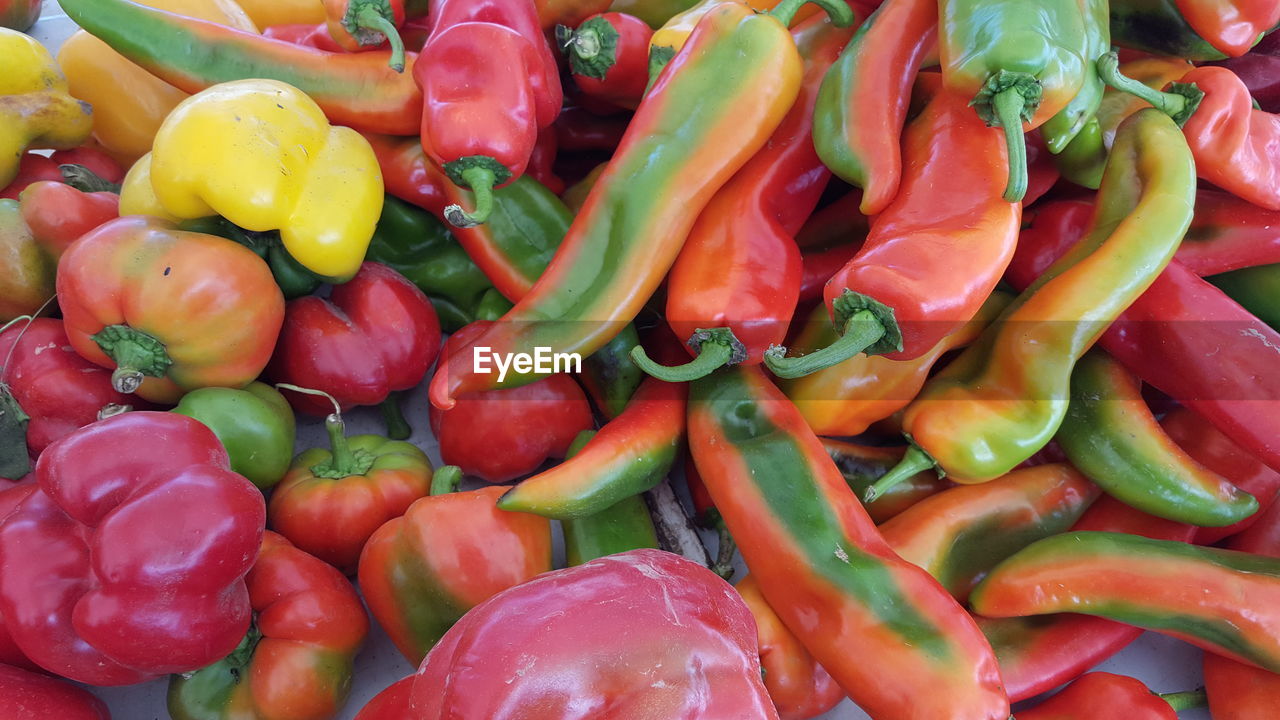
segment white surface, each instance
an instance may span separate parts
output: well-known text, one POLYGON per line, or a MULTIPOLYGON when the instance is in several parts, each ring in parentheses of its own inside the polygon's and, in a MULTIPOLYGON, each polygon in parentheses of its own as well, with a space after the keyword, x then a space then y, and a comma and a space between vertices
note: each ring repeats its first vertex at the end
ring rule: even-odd
MULTIPOLYGON (((1158 693, 1191 690, 1201 686, 1201 651, 1187 644, 1147 632, 1139 640, 1098 669, 1137 677, 1158 693)), ((371 698, 387 686, 412 672, 414 668, 401 657, 388 638, 375 623, 369 641, 356 660, 353 692, 347 706, 337 718, 348 720, 371 698)), ((166 680, 121 688, 90 688, 108 703, 116 720, 161 720, 168 717, 165 705, 166 680)), ((411 441, 426 450, 437 467, 440 461, 438 448, 427 427, 425 388, 420 387, 404 400, 405 412, 415 431, 411 441)), ((32 34, 51 48, 56 48, 75 28, 52 0, 46 0, 44 15, 32 34)), ((349 434, 379 432, 381 423, 376 410, 359 409, 347 415, 349 434)), ((328 444, 322 425, 315 420, 299 425, 298 450, 328 444)), ((868 716, 847 700, 822 718, 826 720, 865 720, 868 716)), ((1191 710, 1179 714, 1185 720, 1210 720, 1207 710, 1191 710)), ((714 549, 714 536, 709 534, 707 542, 714 549)))

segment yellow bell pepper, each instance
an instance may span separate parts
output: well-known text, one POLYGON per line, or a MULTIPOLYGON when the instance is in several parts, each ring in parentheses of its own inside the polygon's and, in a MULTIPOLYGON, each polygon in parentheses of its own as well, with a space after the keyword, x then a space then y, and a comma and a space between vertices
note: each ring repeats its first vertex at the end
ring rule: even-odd
POLYGON ((92 128, 93 117, 90 105, 75 99, 69 94, 66 80, 48 51, 34 39, 20 32, 0 27, 0 189, 9 184, 17 174, 21 156, 29 149, 69 149, 79 146, 88 136, 92 128))
POLYGON ((119 210, 120 216, 135 215, 146 215, 178 223, 181 219, 165 210, 157 198, 151 184, 151 154, 147 153, 132 165, 121 184, 119 210))
POLYGON ((239 0, 239 3, 260 29, 276 25, 293 24, 317 24, 325 22, 326 18, 323 0, 239 0))
MULTIPOLYGON (((117 53, 104 43, 86 32, 78 31, 65 41, 58 54, 58 60, 67 76, 71 94, 92 104, 96 112, 93 132, 100 145, 123 165, 128 165, 149 151, 156 132, 165 118, 188 94, 154 76, 117 53)), ((234 0, 134 0, 144 5, 252 32, 259 30, 252 19, 234 0)))
POLYGON ((275 80, 250 79, 218 84, 183 101, 163 123, 156 136, 149 162, 145 157, 130 173, 136 177, 122 189, 121 206, 124 213, 154 204, 172 216, 183 219, 220 215, 240 227, 259 232, 279 230, 285 248, 298 261, 314 273, 335 278, 349 278, 359 269, 382 209, 384 191, 380 169, 370 144, 351 128, 331 126, 318 104, 295 87, 275 80), (149 173, 153 201, 140 187, 141 173, 149 173))

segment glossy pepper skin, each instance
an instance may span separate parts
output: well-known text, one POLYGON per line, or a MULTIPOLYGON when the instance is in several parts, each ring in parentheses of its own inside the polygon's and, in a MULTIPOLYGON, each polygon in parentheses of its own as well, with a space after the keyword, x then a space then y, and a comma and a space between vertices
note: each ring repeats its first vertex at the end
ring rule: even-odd
POLYGON ((180 230, 218 236, 234 241, 250 249, 267 263, 278 286, 285 299, 289 300, 312 294, 326 281, 338 283, 339 279, 323 277, 302 266, 284 247, 278 231, 262 232, 252 232, 240 227, 219 215, 179 221, 178 226, 180 230))
POLYGON ((1280 328, 1280 309, 1275 301, 1280 292, 1280 265, 1271 264, 1241 269, 1211 277, 1209 281, 1246 309, 1273 329, 1280 328))
POLYGON ((1206 94, 1200 105, 1182 127, 1195 157, 1200 177, 1256 205, 1272 210, 1280 210, 1280 162, 1275 157, 1280 144, 1280 116, 1253 109, 1249 90, 1237 76, 1226 68, 1206 67, 1195 69, 1183 76, 1180 83, 1193 85, 1206 94))
POLYGON ((687 402, 687 385, 649 378, 645 380, 624 411, 606 425, 571 459, 523 481, 502 496, 497 505, 503 510, 529 512, 559 519, 577 519, 602 511, 627 497, 646 491, 663 480, 674 463, 685 433, 685 414, 687 402))
POLYGON ((1217 50, 1228 57, 1238 57, 1249 51, 1263 35, 1275 29, 1280 22, 1280 6, 1265 0, 1174 0, 1175 6, 1195 32, 1217 50))
POLYGON ((1280 36, 1273 32, 1264 37, 1250 52, 1238 58, 1233 58, 1209 63, 1229 68, 1245 82, 1252 96, 1263 110, 1270 112, 1280 111, 1280 76, 1276 73, 1280 65, 1280 36))
POLYGON ((43 181, 32 184, 25 188, 19 198, 20 212, 24 222, 39 245, 56 261, 70 244, 86 233, 119 216, 119 196, 114 191, 85 191, 64 182, 43 181))
POLYGON ((68 682, 5 664, 0 664, 0 716, 11 718, 58 718, 62 720, 111 720, 111 715, 105 703, 87 691, 68 682))
MULTIPOLYGON (((390 44, 391 51, 389 66, 398 72, 403 72, 405 66, 404 45, 398 29, 406 21, 407 15, 404 0, 324 0, 326 26, 332 39, 344 50, 350 52, 390 44)), ((425 15, 425 6, 421 10, 425 15)))
POLYGON ((61 258, 56 284, 68 339, 79 354, 102 367, 115 368, 112 379, 118 390, 136 393, 153 402, 176 402, 183 392, 202 387, 242 387, 257 377, 265 366, 275 344, 284 313, 283 300, 268 267, 252 251, 222 238, 178 231, 164 221, 143 217, 124 217, 101 226, 76 242, 61 258))
POLYGON ((969 597, 974 611, 992 618, 1072 612, 1104 617, 1177 637, 1209 651, 1276 672, 1280 667, 1280 631, 1270 609, 1280 587, 1280 561, 1269 557, 1116 533, 1075 531, 1040 540, 997 566, 969 597))
POLYGON ((253 382, 241 389, 223 388, 199 388, 184 395, 173 411, 194 418, 211 429, 227 451, 233 471, 243 476, 260 489, 267 490, 276 485, 288 470, 293 453, 296 431, 294 415, 285 398, 275 389, 261 382, 253 382))
POLYGON ((571 27, 575 27, 591 16, 603 13, 610 8, 611 0, 535 0, 539 23, 544 30, 552 30, 558 25, 565 25, 571 27))
POLYGON ((882 538, 817 439, 794 407, 757 368, 732 368, 693 382, 690 401, 689 440, 697 469, 770 606, 858 705, 877 718, 987 718, 1005 720, 1010 714, 993 653, 967 614, 926 572, 900 559, 882 538), (879 657, 879 668, 895 667, 892 673, 876 671, 854 658, 879 657))
POLYGON ((499 511, 494 503, 505 489, 490 486, 467 492, 453 492, 460 475, 456 468, 445 467, 437 471, 432 484, 432 494, 415 501, 402 516, 388 521, 375 532, 366 545, 359 562, 359 584, 372 613, 408 661, 417 666, 455 622, 474 607, 494 595, 552 569, 550 521, 536 515, 499 511))
POLYGON ((416 675, 410 675, 394 683, 380 692, 364 706, 353 720, 403 720, 410 712, 410 704, 413 682, 416 675))
POLYGON ((33 38, 5 27, 0 27, 0 93, 0 188, 8 185, 16 176, 21 156, 26 149, 70 149, 78 146, 87 138, 92 127, 92 107, 69 94, 66 80, 47 49, 33 38))
POLYGON ((979 486, 959 486, 923 499, 879 527, 884 538, 899 556, 929 572, 958 600, 963 601, 990 568, 1032 542, 1069 529, 1101 492, 1087 477, 1066 464, 1048 464, 1016 470, 1001 478, 979 486))
POLYGON ((174 413, 127 412, 101 421, 53 443, 42 455, 35 472, 40 488, 20 504, 0 527, 0 559, 6 570, 0 581, 0 602, 6 627, 21 650, 41 667, 73 680, 98 685, 132 684, 158 675, 193 671, 230 654, 249 627, 251 611, 244 578, 253 563, 266 519, 262 494, 245 479, 229 470, 227 455, 214 434, 197 421, 174 413))
POLYGON ((938 31, 938 3, 931 0, 887 0, 864 22, 825 77, 819 93, 813 119, 813 143, 822 162, 843 180, 863 189, 860 209, 863 215, 879 215, 896 197, 902 173, 900 138, 910 104, 912 84, 925 57, 935 50, 938 31))
POLYGON ((1257 513, 1259 501, 1193 458, 1167 436, 1141 396, 1141 383, 1115 360, 1095 350, 1077 362, 1071 377, 1071 399, 1064 420, 1055 437, 1069 461, 1100 485, 1110 495, 1149 514, 1201 526, 1226 526, 1257 513))
MULTIPOLYGON (((644 496, 635 493, 599 511, 576 519, 560 521, 564 539, 567 566, 577 566, 600 557, 642 548, 656 548, 660 546, 656 527, 644 496)), ((567 454, 567 461, 575 458, 598 433, 593 430, 585 430, 576 437, 567 454)))
MULTIPOLYGON (((801 60, 785 24, 771 14, 757 15, 742 5, 726 4, 709 13, 681 52, 664 69, 636 113, 617 152, 592 191, 555 257, 531 291, 498 323, 472 343, 492 347, 498 352, 524 351, 535 346, 587 355, 606 344, 636 315, 668 271, 698 215, 714 194, 768 139, 796 98, 802 73, 801 60), (722 72, 728 67, 736 68, 731 77, 722 72)), ((433 379, 430 394, 433 405, 446 409, 460 393, 494 388, 497 376, 476 374, 469 364, 443 366, 433 379)), ((532 382, 536 375, 507 378, 508 385, 532 382)))
POLYGON ((591 16, 573 27, 564 25, 557 29, 557 42, 562 53, 567 57, 575 84, 584 95, 625 108, 636 109, 649 82, 649 51, 652 29, 642 20, 634 16, 614 11, 591 16))
POLYGON ((1135 678, 1103 672, 1092 672, 1084 675, 1050 698, 1030 709, 1017 713, 1020 720, 1177 720, 1177 710, 1203 703, 1203 695, 1198 693, 1176 694, 1167 698, 1154 693, 1135 678))
POLYGON ((1178 57, 1191 61, 1215 60, 1223 58, 1223 54, 1193 29, 1179 8, 1180 0, 1112 0, 1111 5, 1111 34, 1116 45, 1155 54, 1178 57))
POLYGON ((56 266, 56 262, 36 241, 30 229, 22 218, 18 201, 10 199, 0 199, 0 270, 4 270, 0 278, 0 322, 8 322, 21 316, 36 313, 53 294, 56 266))
MULTIPOLYGON (((367 142, 349 128, 330 126, 320 107, 296 88, 277 81, 249 80, 219 84, 184 101, 168 116, 156 136, 150 160, 151 187, 160 206, 174 217, 191 218, 219 215, 250 231, 279 230, 286 250, 306 268, 328 277, 347 278, 358 270, 377 221, 384 195, 378 163, 367 142), (261 124, 246 125, 235 118, 263 117, 261 124)), ((134 199, 128 181, 122 195, 122 211, 129 212, 134 199)))
POLYGON ((413 684, 411 707, 415 717, 432 720, 454 717, 582 718, 608 716, 705 719, 718 718, 777 718, 762 681, 751 614, 732 588, 702 566, 661 550, 644 549, 601 558, 577 567, 549 573, 493 597, 464 617, 444 638, 420 669, 413 684))
POLYGON ((1085 62, 1080 88, 1057 113, 1043 123, 1038 134, 1045 144, 1047 150, 1055 156, 1063 152, 1070 143, 1096 120, 1106 87, 1097 70, 1095 60, 1111 50, 1111 42, 1109 24, 1110 0, 1085 0, 1081 5, 1086 32, 1086 51, 1082 58, 1085 62))

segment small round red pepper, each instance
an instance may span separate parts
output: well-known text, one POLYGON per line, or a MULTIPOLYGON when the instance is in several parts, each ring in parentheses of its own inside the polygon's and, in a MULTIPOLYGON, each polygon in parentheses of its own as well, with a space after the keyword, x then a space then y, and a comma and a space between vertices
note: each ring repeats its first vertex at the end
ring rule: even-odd
POLYGON ((636 109, 649 82, 649 59, 650 41, 653 31, 644 21, 634 16, 618 12, 606 12, 589 17, 574 28, 561 25, 556 30, 557 41, 563 53, 567 56, 572 76, 579 90, 585 95, 629 109, 636 109))

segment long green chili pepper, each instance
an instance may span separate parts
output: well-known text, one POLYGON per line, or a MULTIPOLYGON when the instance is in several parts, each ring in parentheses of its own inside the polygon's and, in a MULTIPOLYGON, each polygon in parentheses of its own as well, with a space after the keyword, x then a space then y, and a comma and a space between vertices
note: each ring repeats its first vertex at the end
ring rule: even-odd
MULTIPOLYGON (((567 565, 575 566, 599 557, 640 548, 659 548, 658 538, 646 503, 641 495, 637 494, 625 498, 599 512, 576 519, 561 521, 565 542, 567 565)), ((586 430, 577 436, 567 452, 566 461, 572 458, 595 437, 596 431, 586 430)))

